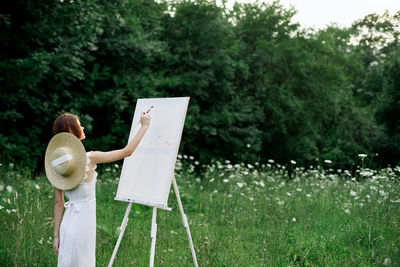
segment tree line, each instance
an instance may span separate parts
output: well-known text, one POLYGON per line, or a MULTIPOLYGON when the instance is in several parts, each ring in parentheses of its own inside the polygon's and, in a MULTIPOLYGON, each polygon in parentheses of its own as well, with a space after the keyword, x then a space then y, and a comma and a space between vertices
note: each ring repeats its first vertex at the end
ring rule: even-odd
POLYGON ((17 0, 0 4, 0 147, 1 163, 15 162, 41 169, 46 146, 52 135, 51 128, 53 120, 62 112, 72 112, 79 116, 89 138, 83 142, 88 150, 105 150, 118 148, 126 143, 137 98, 184 96, 191 97, 181 144, 181 153, 195 156, 201 163, 214 159, 229 159, 236 162, 262 162, 273 159, 284 164, 294 159, 298 165, 308 166, 329 158, 337 168, 348 168, 357 163, 357 154, 368 154, 378 166, 398 163, 400 151, 400 73, 399 38, 400 14, 370 14, 346 29, 333 24, 321 30, 305 29, 291 20, 296 11, 284 8, 279 2, 247 4, 235 4, 233 11, 219 6, 213 1, 97 0, 76 1, 58 0, 27 1, 17 0))

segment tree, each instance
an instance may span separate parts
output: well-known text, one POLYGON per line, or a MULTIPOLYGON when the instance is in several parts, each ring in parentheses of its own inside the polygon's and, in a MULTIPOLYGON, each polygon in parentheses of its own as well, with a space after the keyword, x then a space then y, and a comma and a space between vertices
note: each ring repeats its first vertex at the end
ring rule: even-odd
POLYGON ((255 153, 259 152, 261 147, 260 138, 261 133, 257 126, 262 119, 262 115, 257 107, 257 100, 236 81, 248 75, 247 65, 239 58, 238 50, 239 44, 234 35, 233 26, 224 15, 224 10, 207 1, 187 2, 175 3, 173 16, 167 16, 164 21, 165 33, 163 40, 168 43, 172 55, 165 68, 168 72, 168 76, 175 82, 165 89, 169 95, 189 95, 191 99, 187 116, 183 142, 184 151, 196 156, 205 162, 215 157, 254 161, 258 158, 255 153))

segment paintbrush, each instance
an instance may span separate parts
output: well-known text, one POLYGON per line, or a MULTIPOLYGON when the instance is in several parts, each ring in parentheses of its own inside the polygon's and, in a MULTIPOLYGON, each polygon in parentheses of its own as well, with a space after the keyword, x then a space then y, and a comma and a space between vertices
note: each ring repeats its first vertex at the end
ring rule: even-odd
MULTIPOLYGON (((145 113, 143 114, 148 114, 151 110, 151 109, 155 107, 153 106, 151 106, 147 111, 142 113, 142 114, 145 113)), ((133 129, 137 129, 135 128, 139 125, 140 121, 140 118, 139 121, 138 121, 133 129)))

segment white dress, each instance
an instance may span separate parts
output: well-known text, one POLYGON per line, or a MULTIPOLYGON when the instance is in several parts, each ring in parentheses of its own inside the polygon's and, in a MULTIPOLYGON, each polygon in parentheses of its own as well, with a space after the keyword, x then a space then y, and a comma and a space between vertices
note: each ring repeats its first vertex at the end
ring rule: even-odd
MULTIPOLYGON (((78 186, 71 190, 66 190, 65 193, 69 200, 64 206, 66 207, 60 228, 60 242, 58 258, 58 267, 95 267, 96 228, 96 208, 95 189, 97 174, 95 165, 93 169, 93 179, 89 182, 81 182, 78 186)), ((90 162, 89 157, 91 152, 87 152, 87 161, 88 167, 90 162)), ((87 177, 88 168, 87 166, 85 178, 87 177)))

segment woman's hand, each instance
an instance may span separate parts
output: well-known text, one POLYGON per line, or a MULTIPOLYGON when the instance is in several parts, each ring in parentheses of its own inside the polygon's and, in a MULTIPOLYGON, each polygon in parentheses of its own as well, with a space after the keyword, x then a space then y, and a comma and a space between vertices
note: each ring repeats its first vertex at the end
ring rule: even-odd
POLYGON ((58 254, 60 241, 59 237, 55 237, 53 243, 53 250, 56 256, 58 257, 58 254))
POLYGON ((141 119, 140 120, 142 127, 144 126, 147 127, 149 126, 151 118, 149 113, 145 112, 147 113, 143 112, 141 115, 141 119))

